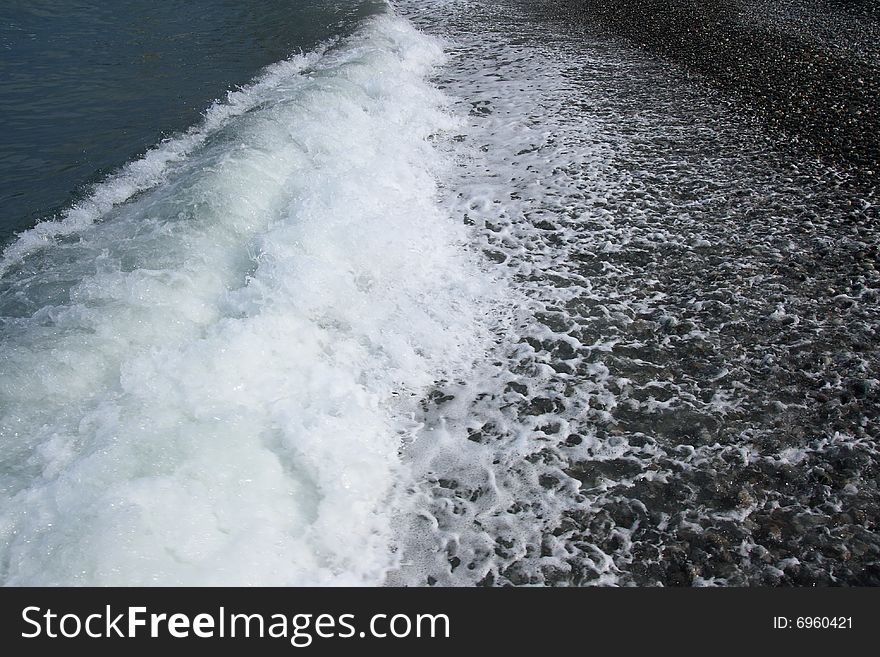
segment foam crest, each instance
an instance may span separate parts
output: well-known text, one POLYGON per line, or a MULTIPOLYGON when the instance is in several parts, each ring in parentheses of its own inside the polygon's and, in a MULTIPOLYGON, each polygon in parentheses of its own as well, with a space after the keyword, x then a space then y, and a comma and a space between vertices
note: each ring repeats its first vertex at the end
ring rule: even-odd
POLYGON ((204 113, 202 122, 181 134, 168 138, 97 185, 82 199, 71 206, 59 218, 43 221, 21 234, 5 248, 0 259, 0 275, 34 251, 54 243, 60 238, 73 234, 99 220, 116 206, 127 201, 137 194, 153 188, 168 179, 174 168, 232 120, 255 108, 268 94, 293 79, 314 62, 319 60, 326 50, 325 46, 306 54, 300 54, 267 67, 259 78, 240 89, 228 92, 224 100, 215 102, 204 113))
POLYGON ((256 82, 208 110, 201 126, 157 148, 96 189, 92 197, 59 222, 43 224, 20 237, 4 254, 5 277, 0 280, 0 431, 3 447, 0 463, 0 580, 13 585, 98 584, 367 584, 381 582, 394 562, 390 501, 404 479, 397 451, 413 427, 406 421, 420 389, 463 368, 483 348, 477 309, 486 292, 483 276, 463 245, 464 235, 437 203, 436 179, 448 164, 428 137, 453 126, 442 95, 425 80, 442 56, 441 46, 390 14, 371 18, 351 37, 328 49, 273 66, 256 82))

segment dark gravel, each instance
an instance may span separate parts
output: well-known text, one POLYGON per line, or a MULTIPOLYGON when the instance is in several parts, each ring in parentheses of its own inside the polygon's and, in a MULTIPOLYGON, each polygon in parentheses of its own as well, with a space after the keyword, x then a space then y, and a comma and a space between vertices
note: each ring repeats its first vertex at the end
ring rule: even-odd
POLYGON ((880 151, 880 5, 875 0, 568 0, 538 5, 570 20, 578 20, 600 26, 700 75, 721 88, 741 94, 769 126, 808 143, 816 154, 837 162, 853 164, 876 175, 880 151))

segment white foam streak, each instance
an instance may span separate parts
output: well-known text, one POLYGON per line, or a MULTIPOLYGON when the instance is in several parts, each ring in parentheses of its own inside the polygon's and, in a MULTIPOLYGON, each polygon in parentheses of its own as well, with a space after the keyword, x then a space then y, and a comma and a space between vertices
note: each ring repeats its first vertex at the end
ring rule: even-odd
POLYGON ((381 16, 337 47, 279 64, 253 85, 209 110, 201 127, 159 147, 96 190, 94 197, 58 223, 43 224, 20 238, 3 256, 8 272, 0 302, 4 316, 0 357, 0 579, 8 584, 379 584, 393 563, 389 500, 401 476, 398 454, 411 392, 468 365, 484 339, 476 328, 482 277, 462 245, 461 229, 437 206, 435 180, 447 162, 429 145, 429 135, 452 126, 442 95, 425 80, 443 55, 440 46, 394 16, 381 16))

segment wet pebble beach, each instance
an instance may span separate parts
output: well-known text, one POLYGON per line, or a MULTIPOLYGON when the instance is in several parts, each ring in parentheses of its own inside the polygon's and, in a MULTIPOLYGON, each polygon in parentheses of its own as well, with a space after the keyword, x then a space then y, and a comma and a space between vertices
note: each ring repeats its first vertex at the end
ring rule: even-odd
POLYGON ((444 190, 449 208, 469 227, 488 268, 519 300, 511 307, 491 308, 497 341, 487 359, 466 379, 442 382, 422 403, 424 429, 406 453, 421 482, 420 504, 410 521, 406 564, 392 581, 414 584, 552 585, 880 585, 878 402, 880 396, 878 215, 875 180, 849 163, 838 165, 769 128, 761 117, 738 109, 728 90, 589 24, 535 11, 532 5, 501 3, 455 3, 442 12, 412 11, 417 27, 450 38, 450 58, 437 80, 467 120, 447 146, 468 153, 444 190))

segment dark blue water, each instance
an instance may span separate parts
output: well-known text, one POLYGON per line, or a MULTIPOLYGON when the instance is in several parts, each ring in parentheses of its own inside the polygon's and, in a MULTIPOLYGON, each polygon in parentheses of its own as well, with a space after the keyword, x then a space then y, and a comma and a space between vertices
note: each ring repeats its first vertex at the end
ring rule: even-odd
POLYGON ((194 124, 205 107, 229 89, 247 82, 262 67, 350 29, 356 20, 371 9, 370 3, 347 0, 113 0, 2 0, 0 10, 0 244, 38 220, 53 215, 77 199, 92 184, 165 137, 194 124))

